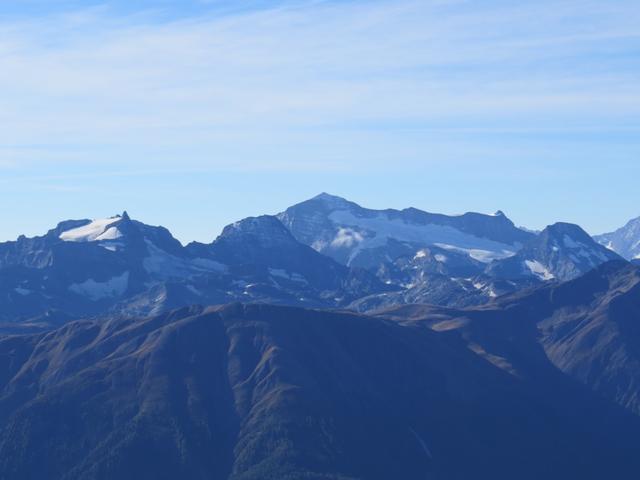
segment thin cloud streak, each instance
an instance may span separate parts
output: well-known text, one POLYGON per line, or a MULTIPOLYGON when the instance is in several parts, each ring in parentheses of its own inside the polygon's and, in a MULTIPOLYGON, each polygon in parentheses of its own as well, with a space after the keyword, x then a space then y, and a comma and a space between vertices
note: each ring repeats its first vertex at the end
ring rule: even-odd
MULTIPOLYGON (((175 162, 175 157, 160 159, 153 152, 163 148, 190 151, 194 160, 181 159, 182 164, 220 168, 280 168, 298 164, 310 148, 336 138, 326 131, 335 125, 354 126, 381 123, 393 130, 408 122, 431 124, 441 122, 453 130, 564 128, 575 129, 614 125, 627 131, 640 112, 638 72, 630 56, 638 46, 640 15, 631 2, 543 2, 513 6, 488 1, 482 8, 468 2, 313 2, 220 16, 205 16, 171 22, 154 22, 149 14, 115 17, 104 7, 0 26, 3 40, 0 44, 0 145, 35 144, 53 145, 46 154, 25 150, 19 153, 0 149, 0 163, 64 161, 108 164, 113 146, 133 152, 125 161, 137 165, 175 162), (95 145, 107 145, 104 152, 90 152, 95 145), (298 153, 279 146, 294 143, 298 153), (291 133, 308 128, 306 136, 291 133)), ((375 139, 370 146, 362 145, 361 157, 349 161, 362 166, 377 148, 375 139)), ((310 158, 310 169, 323 168, 321 149, 310 158)), ((328 147, 325 159, 334 156, 328 147)))

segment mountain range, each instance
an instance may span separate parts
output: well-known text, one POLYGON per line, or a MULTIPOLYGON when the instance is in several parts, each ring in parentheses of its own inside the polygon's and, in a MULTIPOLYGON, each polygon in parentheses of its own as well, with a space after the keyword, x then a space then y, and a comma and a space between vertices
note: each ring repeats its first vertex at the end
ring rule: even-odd
POLYGON ((498 479, 635 478, 640 465, 639 360, 640 269, 623 262, 611 262, 578 279, 505 296, 493 305, 461 309, 417 305, 394 307, 375 316, 257 304, 236 304, 220 307, 189 307, 150 317, 75 321, 49 332, 5 336, 0 339, 0 470, 2 478, 121 479, 157 478, 222 479, 442 479, 487 478, 498 479))
POLYGON ((44 235, 0 244, 0 480, 204 479, 225 480, 385 480, 390 478, 439 480, 484 479, 635 479, 640 468, 640 270, 634 250, 640 237, 634 221, 617 232, 592 238, 580 226, 557 222, 536 233, 517 227, 504 213, 449 216, 415 210, 370 210, 336 196, 322 194, 277 214, 247 218, 227 226, 213 242, 183 245, 167 230, 132 219, 126 212, 108 219, 63 221, 44 235))
POLYGON ((413 209, 372 211, 334 195, 322 194, 275 215, 243 219, 228 226, 211 244, 193 243, 183 246, 167 229, 132 220, 127 213, 106 219, 63 221, 43 236, 0 243, 0 321, 32 321, 39 318, 76 318, 117 312, 125 314, 147 315, 194 304, 212 305, 238 301, 367 311, 405 303, 426 303, 457 307, 484 304, 493 298, 549 281, 564 281, 576 278, 603 263, 621 258, 617 253, 595 241, 577 225, 553 224, 537 235, 516 227, 501 211, 493 215, 471 213, 452 217, 413 209))

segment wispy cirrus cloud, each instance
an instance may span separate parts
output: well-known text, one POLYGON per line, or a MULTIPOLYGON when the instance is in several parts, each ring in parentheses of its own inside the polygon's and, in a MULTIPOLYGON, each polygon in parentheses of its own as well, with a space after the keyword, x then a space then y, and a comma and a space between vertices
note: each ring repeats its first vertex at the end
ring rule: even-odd
POLYGON ((41 233, 62 218, 110 215, 126 208, 143 221, 168 225, 181 239, 209 241, 227 223, 249 215, 276 211, 325 189, 378 208, 412 206, 449 213, 506 210, 516 222, 538 228, 558 219, 578 222, 593 232, 612 230, 637 214, 640 141, 640 68, 638 64, 640 11, 635 1, 545 0, 533 2, 442 0, 241 0, 184 0, 25 0, 0 3, 0 200, 6 208, 0 239, 41 233))
POLYGON ((533 3, 399 0, 367 2, 292 2, 270 7, 229 11, 219 7, 172 20, 152 9, 117 13, 109 4, 26 18, 8 17, 0 26, 0 145, 19 147, 0 149, 0 164, 54 161, 151 164, 183 162, 222 168, 322 168, 323 161, 357 167, 391 159, 409 164, 433 158, 458 158, 470 150, 491 148, 487 144, 460 143, 457 132, 553 129, 628 129, 636 125, 640 109, 640 68, 635 60, 639 42, 640 13, 633 2, 559 1, 545 0, 533 3), (427 132, 421 140, 405 133, 413 128, 427 132), (416 143, 401 146, 408 139, 416 143))

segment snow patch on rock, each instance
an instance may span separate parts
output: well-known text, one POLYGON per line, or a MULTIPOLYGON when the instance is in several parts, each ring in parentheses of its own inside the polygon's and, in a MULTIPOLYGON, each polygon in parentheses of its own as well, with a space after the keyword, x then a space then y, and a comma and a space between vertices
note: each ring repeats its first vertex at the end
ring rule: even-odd
POLYGON ((546 281, 555 279, 555 277, 547 268, 538 261, 532 260, 525 260, 525 264, 528 269, 535 275, 539 278, 546 281))
POLYGON ((355 245, 359 244, 364 241, 364 237, 360 233, 352 229, 348 228, 339 228, 335 238, 331 241, 331 246, 338 248, 343 247, 350 248, 355 245))
POLYGON ((491 263, 492 261, 507 258, 515 255, 514 251, 506 249, 498 250, 488 250, 468 248, 463 248, 455 245, 436 243, 435 246, 451 251, 463 253, 476 260, 483 263, 491 263))
POLYGON ((423 258, 427 256, 427 254, 425 250, 420 250, 415 254, 414 259, 416 259, 423 258))
POLYGON ((68 289, 74 293, 84 296, 94 301, 121 296, 125 293, 128 287, 129 279, 129 271, 122 273, 122 275, 114 277, 104 282, 99 282, 93 279, 89 279, 84 282, 71 284, 68 289))
POLYGON ((148 256, 143 259, 143 266, 146 271, 161 278, 182 278, 203 273, 224 273, 228 268, 224 265, 211 259, 199 258, 192 259, 182 258, 172 255, 158 247, 148 240, 145 240, 148 252, 148 256))
POLYGON ((308 283, 305 277, 300 274, 295 272, 291 273, 283 269, 269 268, 269 273, 273 276, 297 282, 304 283, 308 283))

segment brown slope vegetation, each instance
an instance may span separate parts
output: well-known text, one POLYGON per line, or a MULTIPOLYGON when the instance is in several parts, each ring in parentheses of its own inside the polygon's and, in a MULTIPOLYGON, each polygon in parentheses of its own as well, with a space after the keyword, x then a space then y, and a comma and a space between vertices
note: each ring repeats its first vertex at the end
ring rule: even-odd
POLYGON ((402 307, 386 311, 383 315, 405 324, 428 326, 436 330, 454 332, 460 335, 470 348, 495 364, 524 378, 531 379, 550 369, 557 370, 640 416, 640 268, 626 262, 610 262, 575 280, 562 284, 555 284, 497 299, 492 305, 464 310, 459 310, 417 305, 402 307))
POLYGON ((592 394, 590 390, 560 373, 547 377, 550 386, 513 375, 472 352, 459 335, 358 315, 262 305, 233 305, 216 308, 189 308, 150 318, 73 322, 49 333, 3 337, 0 346, 0 479, 331 479, 606 478, 632 478, 640 465, 633 442, 640 432, 637 417, 592 394))

